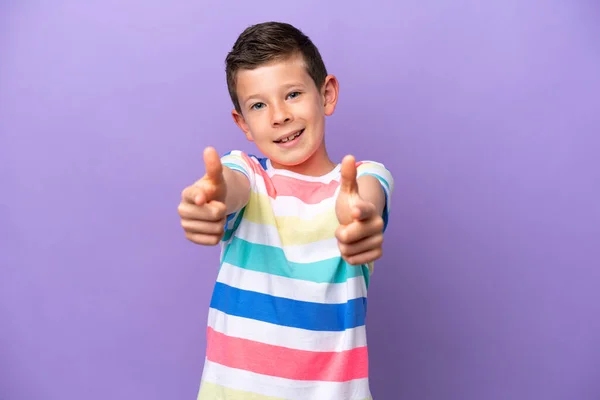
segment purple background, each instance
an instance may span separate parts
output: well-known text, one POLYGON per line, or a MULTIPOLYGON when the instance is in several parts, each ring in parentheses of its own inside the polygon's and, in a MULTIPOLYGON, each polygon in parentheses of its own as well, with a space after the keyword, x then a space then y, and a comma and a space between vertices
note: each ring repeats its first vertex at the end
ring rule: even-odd
POLYGON ((293 22, 313 38, 341 83, 340 107, 328 123, 328 146, 337 160, 347 153, 384 162, 394 172, 396 188, 384 259, 377 266, 370 292, 369 333, 373 392, 376 400, 414 399, 475 400, 591 400, 600 398, 600 10, 596 1, 436 1, 406 0, 391 2, 303 1, 300 6, 282 1, 239 2, 116 0, 94 2, 58 0, 44 2, 2 1, 0 5, 0 400, 194 400, 203 363, 206 315, 217 266, 218 249, 197 247, 184 240, 176 210, 182 188, 203 174, 202 149, 213 144, 221 153, 234 148, 254 150, 232 123, 222 61, 237 36, 248 24, 272 19, 293 22))

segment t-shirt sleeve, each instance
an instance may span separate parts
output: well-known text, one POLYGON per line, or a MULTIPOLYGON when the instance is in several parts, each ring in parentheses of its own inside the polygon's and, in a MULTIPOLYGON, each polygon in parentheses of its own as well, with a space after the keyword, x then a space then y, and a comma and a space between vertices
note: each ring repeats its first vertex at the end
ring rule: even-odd
POLYGON ((221 157, 221 162, 223 166, 243 174, 247 177, 250 182, 251 187, 254 187, 255 180, 254 171, 252 167, 252 161, 248 155, 243 152, 238 150, 234 150, 226 154, 221 157))
POLYGON ((382 217, 384 221, 384 232, 387 227, 389 218, 391 202, 391 198, 394 188, 394 181, 391 173, 383 164, 373 161, 362 161, 357 164, 357 179, 362 176, 369 175, 373 176, 379 180, 385 194, 385 205, 382 217))

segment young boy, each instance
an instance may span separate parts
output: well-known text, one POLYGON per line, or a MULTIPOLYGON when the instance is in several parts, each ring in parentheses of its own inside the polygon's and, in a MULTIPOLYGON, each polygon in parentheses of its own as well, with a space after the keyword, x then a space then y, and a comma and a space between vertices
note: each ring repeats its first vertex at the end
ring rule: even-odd
POLYGON ((222 245, 221 263, 209 310, 206 357, 198 399, 272 400, 279 399, 334 400, 362 400, 371 398, 368 380, 368 357, 365 325, 367 289, 373 261, 382 255, 382 244, 393 187, 392 175, 381 164, 369 161, 357 162, 347 155, 339 165, 331 161, 325 147, 325 117, 333 114, 338 98, 338 83, 334 75, 328 75, 318 50, 308 37, 291 25, 282 23, 265 23, 250 27, 241 34, 226 60, 227 84, 234 107, 233 118, 248 140, 253 141, 266 158, 260 158, 234 150, 221 158, 212 147, 204 151, 206 173, 199 181, 183 190, 179 212, 186 237, 193 242, 204 245, 222 245))

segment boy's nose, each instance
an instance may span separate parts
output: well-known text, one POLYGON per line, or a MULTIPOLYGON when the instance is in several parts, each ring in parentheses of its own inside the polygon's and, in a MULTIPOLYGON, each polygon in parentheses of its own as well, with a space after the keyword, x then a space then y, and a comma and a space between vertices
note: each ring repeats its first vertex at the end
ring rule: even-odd
POLYGON ((292 114, 288 109, 287 107, 283 106, 275 106, 273 109, 272 121, 272 125, 274 126, 281 125, 285 124, 293 120, 293 118, 292 114))

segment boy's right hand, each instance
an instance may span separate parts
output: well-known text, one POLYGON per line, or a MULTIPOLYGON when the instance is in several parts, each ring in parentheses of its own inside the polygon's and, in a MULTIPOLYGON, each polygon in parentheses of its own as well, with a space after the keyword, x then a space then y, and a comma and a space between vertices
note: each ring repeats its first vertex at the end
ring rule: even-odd
POLYGON ((226 219, 226 208, 225 201, 227 190, 226 184, 223 174, 223 167, 218 154, 214 148, 209 147, 204 150, 204 158, 206 173, 200 180, 183 190, 181 203, 178 208, 178 212, 181 218, 181 224, 185 232, 187 239, 195 243, 205 245, 218 245, 223 236, 226 219))

